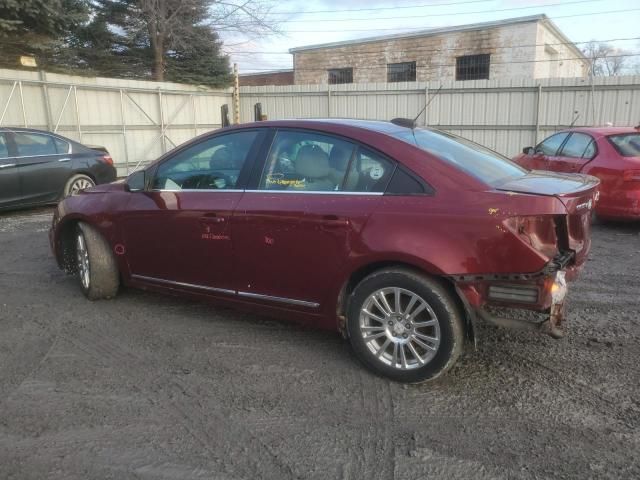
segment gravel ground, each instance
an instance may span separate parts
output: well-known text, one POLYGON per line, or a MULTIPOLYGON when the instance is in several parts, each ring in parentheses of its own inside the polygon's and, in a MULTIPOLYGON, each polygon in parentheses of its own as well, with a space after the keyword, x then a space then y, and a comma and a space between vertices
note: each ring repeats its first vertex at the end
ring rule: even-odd
POLYGON ((347 344, 336 335, 306 329, 201 303, 130 290, 122 292, 116 300, 92 303, 84 299, 75 281, 58 270, 46 243, 51 211, 45 209, 0 216, 0 479, 156 479, 315 478, 319 479, 516 478, 640 478, 640 225, 594 225, 592 258, 570 294, 570 319, 568 337, 559 341, 527 332, 515 333, 488 327, 482 329, 483 341, 477 350, 469 349, 448 376, 432 384, 408 387, 373 376, 356 362, 347 344))

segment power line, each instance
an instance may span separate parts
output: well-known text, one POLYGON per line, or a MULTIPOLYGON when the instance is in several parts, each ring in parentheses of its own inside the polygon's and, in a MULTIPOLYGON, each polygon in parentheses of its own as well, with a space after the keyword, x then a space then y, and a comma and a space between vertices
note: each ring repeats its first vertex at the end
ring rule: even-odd
MULTIPOLYGON (((501 65, 520 64, 546 62, 559 62, 573 60, 587 61, 587 59, 579 57, 569 57, 565 58, 530 60, 513 61, 499 62, 491 62, 490 65, 501 65)), ((384 63, 385 64, 380 64, 357 67, 345 66, 347 67, 336 66, 331 68, 354 68, 354 70, 369 70, 373 69, 386 68, 388 64, 384 63)), ((417 68, 450 67, 456 67, 455 62, 450 64, 432 64, 416 65, 417 68)), ((620 58, 640 56, 640 52, 633 53, 614 55, 608 55, 607 58, 620 58)), ((327 71, 327 68, 295 68, 295 71, 327 71)), ((275 68, 261 69, 256 68, 250 70, 263 71, 273 70, 275 68)))
POLYGON ((428 7, 449 6, 461 5, 465 4, 486 3, 492 0, 467 0, 469 1, 442 3, 397 6, 391 7, 376 7, 366 8, 344 9, 315 10, 303 11, 284 11, 268 12, 269 15, 298 15, 322 13, 356 12, 369 11, 382 11, 389 10, 408 9, 428 7))
MULTIPOLYGON (((354 32, 367 32, 390 31, 403 31, 408 32, 424 30, 424 27, 394 27, 392 28, 355 29, 325 30, 286 30, 286 33, 331 33, 354 32)), ((612 14, 619 13, 628 13, 640 10, 640 8, 630 9, 586 13, 565 15, 550 17, 552 20, 564 18, 571 18, 587 16, 612 14)), ((485 13, 491 13, 489 10, 485 13)))
POLYGON ((464 11, 441 13, 435 13, 424 15, 401 16, 364 18, 342 18, 298 20, 280 20, 279 23, 298 23, 323 22, 368 21, 383 20, 404 19, 423 18, 438 17, 455 16, 469 14, 477 14, 501 12, 516 11, 535 8, 553 7, 580 4, 601 2, 605 0, 576 0, 566 2, 526 6, 522 7, 515 7, 499 9, 472 11, 464 11))
MULTIPOLYGON (((640 37, 628 37, 624 38, 617 38, 597 40, 592 40, 576 42, 561 42, 553 43, 531 44, 526 44, 503 46, 497 46, 491 48, 495 49, 513 49, 539 47, 550 46, 587 44, 593 42, 598 43, 602 43, 618 41, 625 41, 640 40, 640 37)), ((472 45, 442 49, 435 49, 431 47, 415 47, 411 49, 411 52, 425 53, 434 52, 450 51, 463 50, 461 51, 477 48, 476 44, 472 45)), ((243 51, 241 52, 225 52, 232 55, 251 54, 259 54, 288 55, 291 53, 287 51, 278 52, 258 51, 243 51)), ((367 55, 372 55, 379 56, 380 52, 368 52, 366 53, 359 53, 358 56, 367 55)))

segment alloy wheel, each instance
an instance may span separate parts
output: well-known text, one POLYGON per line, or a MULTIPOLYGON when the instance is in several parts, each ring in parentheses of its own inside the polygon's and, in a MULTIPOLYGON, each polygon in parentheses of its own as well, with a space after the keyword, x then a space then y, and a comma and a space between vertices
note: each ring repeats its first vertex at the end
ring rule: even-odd
POLYGON ((83 234, 79 231, 77 238, 76 244, 77 264, 78 271, 81 282, 85 290, 88 290, 90 286, 90 265, 88 252, 83 234))
POLYGON ((69 195, 74 195, 87 188, 93 187, 94 183, 90 180, 86 178, 79 178, 73 182, 69 190, 69 195))
POLYGON ((367 347, 379 361, 389 366, 402 370, 409 370, 422 367, 431 361, 438 350, 441 339, 440 326, 436 315, 428 303, 419 295, 409 290, 396 287, 390 287, 377 290, 367 297, 362 306, 360 313, 360 332, 367 347))

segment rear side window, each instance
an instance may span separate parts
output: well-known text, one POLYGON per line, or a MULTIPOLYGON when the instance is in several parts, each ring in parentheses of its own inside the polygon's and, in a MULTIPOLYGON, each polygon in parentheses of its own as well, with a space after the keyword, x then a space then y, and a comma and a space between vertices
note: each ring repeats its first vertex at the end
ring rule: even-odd
POLYGON ((385 194, 394 195, 414 195, 433 194, 433 188, 430 186, 420 181, 402 168, 397 167, 386 189, 385 194))
POLYGON ((568 135, 568 133, 558 133, 546 139, 542 142, 536 147, 536 151, 548 156, 555 156, 558 150, 568 135))
POLYGON ((622 156, 629 157, 640 157, 640 133, 631 133, 627 134, 613 135, 608 137, 609 141, 613 144, 616 149, 622 156))
POLYGON ((383 192, 396 164, 376 153, 344 139, 314 132, 281 130, 277 132, 272 144, 259 185, 260 190, 280 190, 310 192, 383 192))
POLYGON ((576 158, 582 158, 584 155, 587 149, 592 142, 592 138, 588 135, 580 133, 572 133, 567 141, 562 148, 560 156, 576 158))
POLYGON ((413 130, 406 128, 392 135, 409 143, 416 145, 423 150, 448 162, 489 185, 496 185, 512 179, 521 177, 527 174, 526 170, 505 157, 469 140, 438 130, 417 128, 413 130))
POLYGON ((14 138, 17 150, 17 155, 24 157, 50 155, 55 155, 59 153, 55 142, 54 137, 48 135, 32 133, 24 133, 14 132, 14 138))
POLYGON ((69 153, 69 143, 61 139, 57 138, 54 137, 54 141, 56 148, 58 154, 65 154, 69 153))

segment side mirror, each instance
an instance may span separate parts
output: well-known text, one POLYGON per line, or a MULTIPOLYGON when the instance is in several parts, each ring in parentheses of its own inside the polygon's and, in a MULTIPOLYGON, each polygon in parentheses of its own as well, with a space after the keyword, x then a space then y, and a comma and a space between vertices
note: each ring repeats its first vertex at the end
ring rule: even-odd
POLYGON ((145 170, 141 170, 133 173, 125 180, 125 190, 129 192, 135 192, 144 190, 145 186, 145 170))
POLYGON ((535 154, 535 148, 533 147, 524 147, 522 151, 525 154, 530 156, 535 154))

